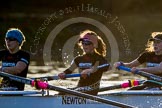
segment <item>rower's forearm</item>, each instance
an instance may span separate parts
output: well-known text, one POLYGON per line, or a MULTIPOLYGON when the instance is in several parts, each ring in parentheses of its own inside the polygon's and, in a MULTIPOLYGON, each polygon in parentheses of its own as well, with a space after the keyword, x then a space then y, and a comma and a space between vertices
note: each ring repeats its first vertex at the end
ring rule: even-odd
POLYGON ((21 72, 21 70, 20 70, 15 67, 3 67, 3 72, 5 72, 11 74, 17 74, 21 72))
POLYGON ((162 74, 162 68, 159 66, 155 67, 142 68, 138 69, 141 71, 143 71, 153 74, 162 74))

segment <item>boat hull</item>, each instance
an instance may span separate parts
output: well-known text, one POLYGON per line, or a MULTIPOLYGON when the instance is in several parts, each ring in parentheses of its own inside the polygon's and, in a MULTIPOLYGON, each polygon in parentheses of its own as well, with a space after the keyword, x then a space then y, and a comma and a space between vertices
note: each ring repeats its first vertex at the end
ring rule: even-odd
MULTIPOLYGON (((116 107, 111 105, 99 103, 91 100, 74 96, 69 95, 59 96, 53 95, 55 96, 36 96, 30 95, 32 96, 25 95, 27 96, 0 96, 0 102, 1 108, 60 108, 93 108, 106 108, 104 107, 111 108, 116 108, 116 107)), ((126 104, 134 106, 140 108, 161 108, 162 106, 162 91, 153 91, 155 92, 147 91, 130 91, 132 92, 127 91, 125 92, 113 92, 115 93, 104 94, 100 95, 100 97, 126 104)))

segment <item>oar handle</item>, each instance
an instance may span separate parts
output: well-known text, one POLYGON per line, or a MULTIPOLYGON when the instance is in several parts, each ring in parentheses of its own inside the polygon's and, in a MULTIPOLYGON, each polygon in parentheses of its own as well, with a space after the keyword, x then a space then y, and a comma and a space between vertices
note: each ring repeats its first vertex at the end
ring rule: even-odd
MULTIPOLYGON (((142 71, 137 70, 135 73, 136 74, 149 78, 149 79, 157 81, 162 82, 162 77, 152 74, 142 71)), ((130 72, 131 72, 131 69, 127 67, 123 66, 119 66, 118 69, 124 70, 130 72)))
POLYGON ((130 72, 131 72, 131 69, 127 67, 123 66, 119 66, 116 68, 123 70, 130 72))
POLYGON ((75 74, 67 74, 66 73, 65 78, 77 77, 80 77, 82 75, 79 73, 75 74))

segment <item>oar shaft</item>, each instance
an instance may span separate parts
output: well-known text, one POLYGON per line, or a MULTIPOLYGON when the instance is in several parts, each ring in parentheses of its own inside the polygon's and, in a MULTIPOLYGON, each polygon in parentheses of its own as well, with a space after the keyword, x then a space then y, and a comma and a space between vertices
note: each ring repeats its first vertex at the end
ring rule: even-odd
POLYGON ((114 85, 116 86, 103 87, 99 89, 99 92, 110 90, 118 89, 122 88, 121 85, 114 85))
MULTIPOLYGON (((35 78, 31 78, 34 80, 35 79, 45 79, 49 81, 52 80, 56 80, 60 79, 59 76, 55 75, 57 76, 48 76, 35 78)), ((65 77, 66 78, 79 77, 82 75, 79 73, 75 74, 66 74, 65 77)))
POLYGON ((99 93, 100 92, 108 90, 111 90, 124 88, 136 86, 141 84, 145 81, 141 80, 142 81, 134 80, 129 80, 128 82, 124 82, 124 83, 112 86, 107 87, 103 87, 99 89, 99 93))
MULTIPOLYGON (((136 71, 135 73, 148 78, 156 81, 162 82, 162 77, 160 77, 156 75, 152 74, 142 71, 136 71)), ((124 70, 130 72, 131 72, 131 68, 130 68, 123 66, 119 66, 118 68, 122 70, 124 70)))
MULTIPOLYGON (((34 80, 35 79, 45 79, 49 81, 52 80, 56 80, 60 79, 59 76, 55 75, 57 76, 48 76, 35 78, 31 78, 34 80)), ((79 73, 75 74, 67 74, 66 73, 65 78, 67 78, 80 77, 82 75, 79 73)), ((98 68, 96 69, 105 68, 103 67, 107 67, 111 64, 103 64, 96 67, 98 68)))
POLYGON ((92 86, 90 86, 78 87, 74 89, 70 89, 72 90, 81 91, 79 92, 84 92, 96 90, 99 92, 110 90, 118 89, 131 87, 139 85, 143 83, 145 81, 143 80, 139 80, 141 81, 135 80, 128 80, 128 82, 125 82, 121 84, 111 86, 105 87, 98 88, 100 89, 98 90, 99 89, 92 86))
POLYGON ((17 76, 3 72, 0 72, 0 76, 5 77, 7 77, 11 79, 12 80, 23 83, 31 85, 32 84, 32 80, 30 79, 29 79, 22 77, 17 76))
MULTIPOLYGON (((36 84, 34 80, 25 78, 23 77, 17 76, 3 72, 0 72, 0 76, 5 77, 7 77, 12 80, 26 84, 33 86, 35 86, 35 84, 36 84)), ((43 82, 40 81, 40 84, 38 85, 40 89, 46 89, 47 87, 47 83, 43 82)))
POLYGON ((144 76, 152 80, 153 80, 157 81, 162 82, 162 77, 160 77, 156 75, 147 73, 142 71, 138 71, 137 73, 142 76, 144 76))

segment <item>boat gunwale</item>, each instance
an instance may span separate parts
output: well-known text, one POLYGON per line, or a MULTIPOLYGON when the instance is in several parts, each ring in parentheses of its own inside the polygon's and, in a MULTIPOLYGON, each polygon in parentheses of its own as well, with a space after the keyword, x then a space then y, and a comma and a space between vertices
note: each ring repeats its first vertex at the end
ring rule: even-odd
MULTIPOLYGON (((97 95, 98 96, 110 96, 110 95, 114 96, 112 95, 116 96, 114 95, 121 96, 126 96, 130 95, 130 96, 134 95, 138 95, 139 97, 139 95, 143 96, 141 95, 146 96, 155 96, 159 95, 157 96, 162 96, 162 91, 160 90, 156 91, 144 90, 136 91, 138 90, 132 90, 130 91, 115 91, 107 93, 105 93, 97 95)), ((54 96, 58 97, 59 96, 63 96, 61 95, 53 94, 47 95, 46 92, 47 91, 0 91, 0 95, 2 96, 9 95, 13 95, 22 94, 24 96, 29 96, 27 95, 32 96, 46 96, 46 97, 49 96, 54 96)), ((73 95, 68 95, 71 96, 75 96, 73 95)))
POLYGON ((154 96, 159 95, 157 96, 162 95, 162 90, 150 91, 152 90, 139 90, 141 91, 137 90, 139 91, 135 90, 130 90, 132 91, 120 91, 122 92, 117 91, 109 93, 104 93, 99 95, 101 96, 105 96, 114 95, 121 95, 119 96, 124 95, 139 95, 150 96, 150 95, 154 96))

